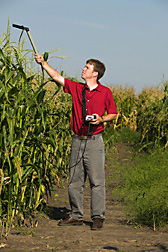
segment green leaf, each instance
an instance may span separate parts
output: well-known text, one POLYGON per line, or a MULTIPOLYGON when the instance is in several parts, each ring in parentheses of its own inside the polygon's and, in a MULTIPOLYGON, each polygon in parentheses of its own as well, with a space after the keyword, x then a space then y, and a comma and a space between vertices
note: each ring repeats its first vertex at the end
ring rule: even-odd
POLYGON ((37 96, 37 100, 38 104, 42 103, 46 92, 46 90, 42 89, 42 90, 37 96))
POLYGON ((47 61, 48 60, 49 54, 48 52, 45 52, 43 58, 44 56, 44 61, 47 61))
POLYGON ((28 129, 27 129, 24 134, 23 138, 20 144, 17 148, 14 154, 16 156, 20 154, 22 149, 24 145, 24 142, 28 134, 28 129))

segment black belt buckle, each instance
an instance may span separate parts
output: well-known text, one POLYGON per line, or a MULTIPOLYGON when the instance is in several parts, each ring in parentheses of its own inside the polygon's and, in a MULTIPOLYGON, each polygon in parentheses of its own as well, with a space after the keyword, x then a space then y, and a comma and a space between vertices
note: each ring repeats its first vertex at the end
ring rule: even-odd
POLYGON ((85 139, 89 140, 90 139, 95 140, 95 136, 93 135, 89 135, 91 136, 79 136, 77 137, 81 140, 87 140, 85 139))

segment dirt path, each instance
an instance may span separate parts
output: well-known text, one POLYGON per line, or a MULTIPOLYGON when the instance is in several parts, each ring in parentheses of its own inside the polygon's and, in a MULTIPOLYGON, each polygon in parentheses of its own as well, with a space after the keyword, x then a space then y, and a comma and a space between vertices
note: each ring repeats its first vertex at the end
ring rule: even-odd
MULTIPOLYGON (((89 251, 94 252, 122 252, 164 252, 168 251, 168 229, 154 232, 150 229, 145 227, 137 228, 126 224, 125 217, 123 211, 122 206, 117 203, 114 198, 112 192, 113 185, 109 181, 111 175, 112 177, 112 171, 108 171, 110 165, 106 164, 107 188, 106 220, 103 229, 99 231, 93 231, 89 228, 91 223, 90 216, 90 191, 88 181, 86 184, 84 195, 84 226, 66 227, 61 227, 57 226, 58 221, 68 215, 69 210, 67 187, 63 188, 59 188, 55 191, 58 196, 54 196, 49 201, 47 210, 48 214, 40 215, 38 227, 34 228, 25 227, 20 230, 12 229, 6 241, 3 237, 0 241, 0 251, 7 252, 28 252, 32 251, 39 252, 45 251, 74 252, 85 252, 89 251)), ((129 153, 122 150, 122 154, 116 159, 120 163, 128 157, 129 153)), ((113 166, 118 165, 115 162, 113 166)))

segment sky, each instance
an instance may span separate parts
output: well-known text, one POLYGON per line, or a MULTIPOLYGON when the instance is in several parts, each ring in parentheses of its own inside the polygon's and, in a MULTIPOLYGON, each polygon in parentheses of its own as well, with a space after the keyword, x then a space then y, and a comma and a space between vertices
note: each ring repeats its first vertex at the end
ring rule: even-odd
MULTIPOLYGON (((106 66, 106 71, 104 76, 100 82, 105 85, 121 85, 130 87, 134 87, 136 92, 140 92, 145 87, 156 86, 168 80, 168 0, 86 0, 84 1, 78 0, 0 0, 0 38, 6 30, 9 16, 11 31, 11 41, 18 41, 21 31, 12 27, 13 23, 29 27, 31 35, 40 54, 48 52, 57 47, 59 50, 49 56, 67 56, 67 58, 50 60, 51 66, 58 70, 63 70, 68 76, 80 78, 82 69, 87 59, 92 58, 100 59, 106 66)), ((28 40, 25 44, 27 48, 32 48, 28 40)), ((25 34, 26 39, 28 39, 26 33, 25 34)))

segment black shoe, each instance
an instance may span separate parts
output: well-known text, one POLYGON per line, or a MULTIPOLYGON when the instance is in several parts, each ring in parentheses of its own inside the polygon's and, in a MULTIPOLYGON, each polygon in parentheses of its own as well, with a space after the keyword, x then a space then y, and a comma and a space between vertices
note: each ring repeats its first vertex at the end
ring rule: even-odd
POLYGON ((92 230, 99 230, 103 227, 103 223, 104 219, 99 218, 95 218, 94 220, 93 218, 93 223, 91 229, 92 230))
POLYGON ((70 226, 79 225, 83 225, 83 220, 77 220, 70 217, 67 217, 66 219, 59 222, 58 225, 59 226, 70 226))

